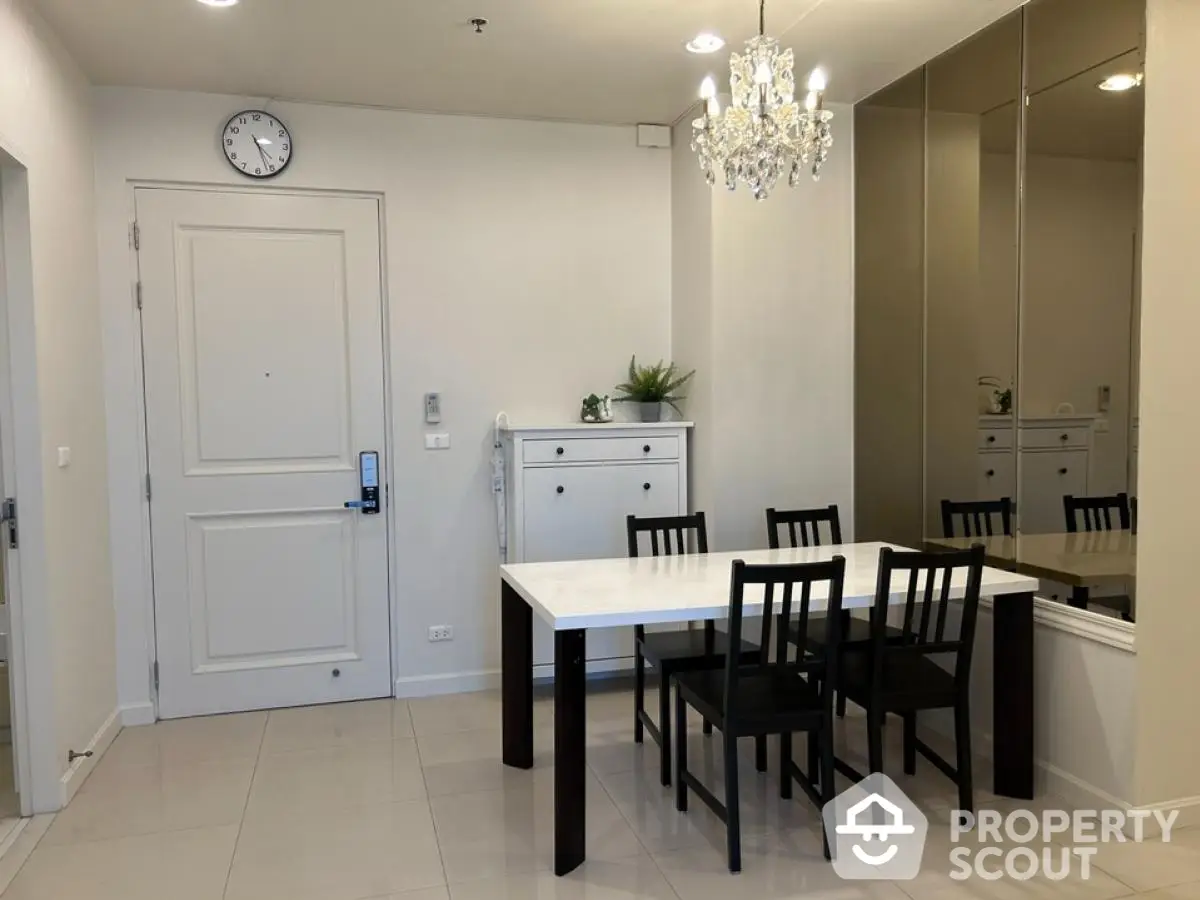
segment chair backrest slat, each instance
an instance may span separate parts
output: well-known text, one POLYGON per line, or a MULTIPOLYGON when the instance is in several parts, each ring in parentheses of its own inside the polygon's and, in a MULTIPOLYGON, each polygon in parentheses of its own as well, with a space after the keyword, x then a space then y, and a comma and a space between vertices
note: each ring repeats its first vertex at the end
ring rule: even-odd
POLYGON ((648 534, 651 554, 655 557, 687 554, 689 550, 688 537, 694 535, 696 552, 708 553, 706 521, 703 511, 685 516, 659 517, 639 517, 632 515, 626 516, 626 526, 628 553, 630 557, 640 557, 639 535, 648 534), (672 545, 672 532, 675 536, 674 549, 672 545))
POLYGON ((888 548, 881 549, 875 601, 871 619, 874 665, 872 671, 876 689, 882 689, 887 655, 911 654, 926 655, 952 654, 956 656, 955 678, 968 678, 973 650, 985 552, 983 545, 976 545, 968 550, 925 553, 899 551, 888 548), (905 574, 909 577, 902 634, 898 640, 888 640, 886 632, 893 577, 905 574), (920 596, 923 607, 919 627, 914 627, 913 607, 921 578, 925 586, 920 596), (957 634, 947 636, 951 602, 960 607, 957 634), (934 623, 932 636, 927 630, 931 615, 934 623), (956 577, 960 579, 961 588, 956 588, 956 577), (961 593, 957 599, 951 599, 954 593, 961 593))
POLYGON ((1076 497, 1068 494, 1063 496, 1063 505, 1067 533, 1078 533, 1080 519, 1085 532, 1121 530, 1130 530, 1132 526, 1131 506, 1129 496, 1124 492, 1107 496, 1076 497), (1114 527, 1113 511, 1117 513, 1114 527))
POLYGON ((1004 497, 995 500, 961 501, 941 500, 943 535, 948 538, 959 536, 956 532, 961 530, 961 537, 980 537, 1000 535, 1012 536, 1012 514, 1013 504, 1011 498, 1004 497), (1001 531, 995 530, 998 523, 1001 531), (956 523, 961 527, 956 529, 956 523))
POLYGON ((773 549, 780 549, 780 528, 786 526, 791 548, 817 546, 822 546, 821 525, 828 525, 829 543, 835 545, 842 543, 839 514, 837 504, 826 507, 810 509, 778 510, 769 507, 766 511, 768 534, 768 546, 773 549))
MULTIPOLYGON (((784 679, 816 676, 822 695, 823 706, 832 713, 833 694, 840 651, 842 598, 845 573, 845 557, 838 555, 827 561, 803 564, 749 565, 740 559, 733 562, 728 617, 730 646, 738 646, 742 638, 747 587, 762 589, 763 609, 752 614, 762 616, 761 646, 765 649, 771 646, 772 623, 777 615, 791 618, 794 611, 802 634, 807 634, 813 609, 820 594, 814 594, 814 588, 824 588, 825 603, 819 611, 824 614, 824 620, 812 618, 813 627, 823 620, 825 632, 822 642, 799 648, 792 658, 787 649, 786 629, 781 629, 773 660, 768 652, 761 654, 757 671, 784 679), (800 585, 799 609, 795 611, 795 586, 800 585), (776 604, 777 593, 781 600, 776 604)), ((740 676, 745 670, 735 654, 726 655, 725 679, 726 715, 731 720, 737 716, 740 676)))

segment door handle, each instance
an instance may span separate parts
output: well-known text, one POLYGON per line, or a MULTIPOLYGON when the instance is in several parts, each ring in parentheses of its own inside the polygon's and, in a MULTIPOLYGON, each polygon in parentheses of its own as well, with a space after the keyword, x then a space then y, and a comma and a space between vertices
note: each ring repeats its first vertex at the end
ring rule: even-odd
POLYGON ((360 499, 347 501, 343 504, 346 509, 360 509, 364 515, 374 515, 380 513, 379 455, 377 451, 364 451, 359 454, 360 499))
POLYGON ((347 509, 358 509, 366 511, 377 511, 378 505, 376 501, 372 500, 357 500, 353 501, 347 501, 342 505, 347 509))

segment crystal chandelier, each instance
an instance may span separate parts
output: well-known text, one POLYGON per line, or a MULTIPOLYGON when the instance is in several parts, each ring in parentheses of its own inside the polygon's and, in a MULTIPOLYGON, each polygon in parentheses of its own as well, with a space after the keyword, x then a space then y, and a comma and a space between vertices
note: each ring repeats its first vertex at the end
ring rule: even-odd
POLYGON ((830 121, 834 115, 822 107, 826 79, 819 68, 812 71, 807 86, 807 95, 803 110, 795 101, 794 57, 791 49, 781 52, 776 40, 765 35, 765 0, 760 0, 760 32, 748 41, 745 55, 732 54, 730 61, 732 104, 722 113, 717 96, 716 85, 711 76, 704 79, 699 94, 706 104, 703 116, 693 121, 692 149, 697 153, 708 184, 713 185, 721 174, 728 189, 735 190, 738 180, 747 184, 756 200, 765 200, 781 176, 786 176, 790 187, 798 184, 802 169, 810 167, 815 181, 833 143, 830 121))

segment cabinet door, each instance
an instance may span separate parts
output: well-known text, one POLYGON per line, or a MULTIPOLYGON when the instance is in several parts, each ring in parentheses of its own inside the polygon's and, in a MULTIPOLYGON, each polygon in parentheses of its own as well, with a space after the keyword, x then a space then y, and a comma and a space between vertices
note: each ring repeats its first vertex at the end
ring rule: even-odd
MULTIPOLYGON (((536 562, 623 557, 627 555, 625 524, 626 515, 659 516, 679 514, 678 463, 635 465, 588 465, 526 469, 524 473, 524 561, 536 562)), ((632 628, 590 629, 587 638, 587 659, 592 660, 624 658, 633 656, 632 628)), ((547 665, 553 663, 553 636, 551 628, 535 618, 534 638, 534 665, 547 665)))
POLYGON ((1015 454, 1011 451, 982 453, 978 454, 977 500, 992 500, 1008 497, 1016 501, 1015 482, 1015 454))
POLYGON ((1087 491, 1088 452, 1083 450, 1056 452, 1029 452, 1021 454, 1022 480, 1019 507, 1020 530, 1026 534, 1049 533, 1060 533, 1066 530, 1062 499, 1065 494, 1085 495, 1087 491))

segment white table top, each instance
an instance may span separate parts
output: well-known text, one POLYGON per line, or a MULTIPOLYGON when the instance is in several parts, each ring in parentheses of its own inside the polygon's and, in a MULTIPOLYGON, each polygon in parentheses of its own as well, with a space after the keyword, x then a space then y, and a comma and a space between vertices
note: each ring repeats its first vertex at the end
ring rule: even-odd
MULTIPOLYGON (((874 602, 880 548, 892 546, 899 550, 909 549, 880 542, 806 548, 730 552, 663 557, 647 557, 501 565, 502 578, 531 606, 535 613, 557 630, 678 622, 724 617, 728 611, 732 562, 740 558, 750 564, 811 562, 828 560, 838 553, 847 558, 843 602, 845 608, 869 608, 874 602)), ((985 597, 1037 591, 1038 580, 1027 575, 986 567, 981 594, 985 597)), ((744 603, 747 616, 762 612, 761 587, 748 588, 744 603)), ((909 576, 905 574, 895 580, 893 602, 903 602, 909 576)), ((951 597, 961 597, 965 588, 965 575, 959 572, 951 586, 951 597)), ((814 589, 811 610, 825 609, 826 591, 814 589)))
POLYGON ((977 538, 927 538, 926 543, 933 546, 961 548, 972 543, 984 543, 989 561, 999 566, 1012 567, 1031 575, 1076 586, 1129 585, 1136 580, 1136 536, 1128 531, 1116 530, 1078 533, 1022 534, 1016 538, 1001 536, 977 538))

